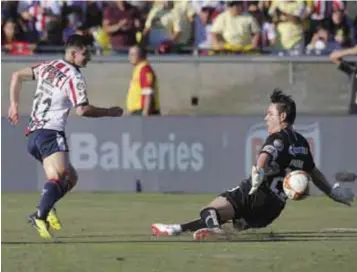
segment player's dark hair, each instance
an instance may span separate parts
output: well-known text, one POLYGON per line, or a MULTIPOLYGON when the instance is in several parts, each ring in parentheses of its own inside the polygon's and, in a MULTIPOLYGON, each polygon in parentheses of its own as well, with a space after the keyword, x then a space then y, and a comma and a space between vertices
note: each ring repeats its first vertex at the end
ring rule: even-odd
POLYGON ((89 45, 88 43, 88 39, 85 36, 77 34, 72 34, 74 35, 69 36, 66 42, 65 47, 66 49, 71 47, 75 47, 81 49, 89 45))
POLYGON ((286 117, 285 121, 291 125, 293 125, 295 121, 296 115, 296 105, 294 101, 291 96, 285 94, 279 89, 275 89, 270 97, 271 101, 271 103, 277 104, 277 107, 279 111, 279 113, 285 112, 286 113, 286 117))

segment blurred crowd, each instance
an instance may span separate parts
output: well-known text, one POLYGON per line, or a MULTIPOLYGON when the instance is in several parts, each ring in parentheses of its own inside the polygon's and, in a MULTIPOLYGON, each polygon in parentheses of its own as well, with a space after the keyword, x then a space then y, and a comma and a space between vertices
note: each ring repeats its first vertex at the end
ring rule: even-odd
POLYGON ((357 18, 350 18, 348 14, 348 2, 340 0, 326 1, 322 0, 272 1, 212 1, 208 0, 196 1, 75 1, 25 0, 23 1, 2 1, 1 9, 2 13, 1 20, 2 52, 13 55, 24 55, 63 52, 63 46, 68 36, 75 33, 86 36, 96 53, 105 55, 125 53, 130 46, 137 44, 145 45, 150 51, 159 54, 198 54, 202 55, 225 54, 263 54, 296 55, 306 54, 315 55, 325 55, 334 50, 349 47, 356 43, 356 29, 357 18))

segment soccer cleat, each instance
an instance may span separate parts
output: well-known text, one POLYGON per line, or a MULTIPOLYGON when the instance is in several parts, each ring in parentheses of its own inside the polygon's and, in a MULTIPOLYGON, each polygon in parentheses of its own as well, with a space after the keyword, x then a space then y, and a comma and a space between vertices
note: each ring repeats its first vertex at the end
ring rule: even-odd
POLYGON ((198 230, 193 233, 193 239, 197 241, 208 240, 223 240, 227 239, 227 236, 224 230, 220 228, 203 228, 198 230))
POLYGON ((52 208, 49 213, 46 220, 49 224, 52 229, 56 231, 57 231, 61 230, 62 226, 62 225, 57 215, 56 210, 55 208, 52 208))
POLYGON ((50 231, 49 230, 49 226, 48 222, 45 221, 38 218, 37 218, 36 214, 31 214, 28 219, 31 224, 39 233, 42 238, 47 239, 52 239, 53 237, 50 231))
POLYGON ((176 236, 181 234, 181 229, 180 225, 175 224, 164 224, 156 223, 158 224, 153 224, 151 227, 152 235, 155 236, 176 236))

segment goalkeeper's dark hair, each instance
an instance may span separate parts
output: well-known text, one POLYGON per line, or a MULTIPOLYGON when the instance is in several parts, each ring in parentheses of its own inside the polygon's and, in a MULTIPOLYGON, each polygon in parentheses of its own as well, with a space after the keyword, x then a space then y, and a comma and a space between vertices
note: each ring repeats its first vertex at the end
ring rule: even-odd
POLYGON ((77 34, 72 34, 74 35, 69 36, 65 44, 65 48, 67 49, 73 47, 81 49, 88 46, 89 45, 88 40, 85 36, 77 34))
POLYGON ((285 112, 286 116, 285 122, 286 122, 291 125, 293 125, 295 121, 296 117, 296 106, 295 102, 292 98, 291 96, 285 94, 279 89, 275 89, 270 97, 271 103, 277 104, 277 106, 279 113, 281 113, 285 112))

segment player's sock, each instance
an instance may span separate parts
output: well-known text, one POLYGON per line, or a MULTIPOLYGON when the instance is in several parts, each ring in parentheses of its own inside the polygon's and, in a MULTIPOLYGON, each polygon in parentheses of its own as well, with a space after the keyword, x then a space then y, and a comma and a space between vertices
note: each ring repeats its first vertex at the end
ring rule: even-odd
POLYGON ((181 227, 182 232, 186 232, 189 231, 193 232, 199 229, 207 227, 204 221, 201 218, 199 219, 185 223, 180 225, 181 227))
POLYGON ((204 209, 200 212, 201 220, 205 223, 206 227, 211 228, 219 228, 221 224, 220 223, 220 218, 218 212, 215 208, 209 207, 211 208, 206 208, 204 209))
POLYGON ((71 190, 72 190, 75 185, 75 183, 73 184, 67 177, 63 180, 62 184, 61 189, 62 187, 62 193, 60 198, 61 198, 65 195, 71 190))
POLYGON ((58 200, 63 196, 63 192, 66 191, 65 187, 68 187, 64 184, 60 182, 62 181, 52 179, 45 183, 42 193, 42 196, 38 206, 37 213, 37 217, 43 220, 46 220, 48 214, 51 209, 58 200))

